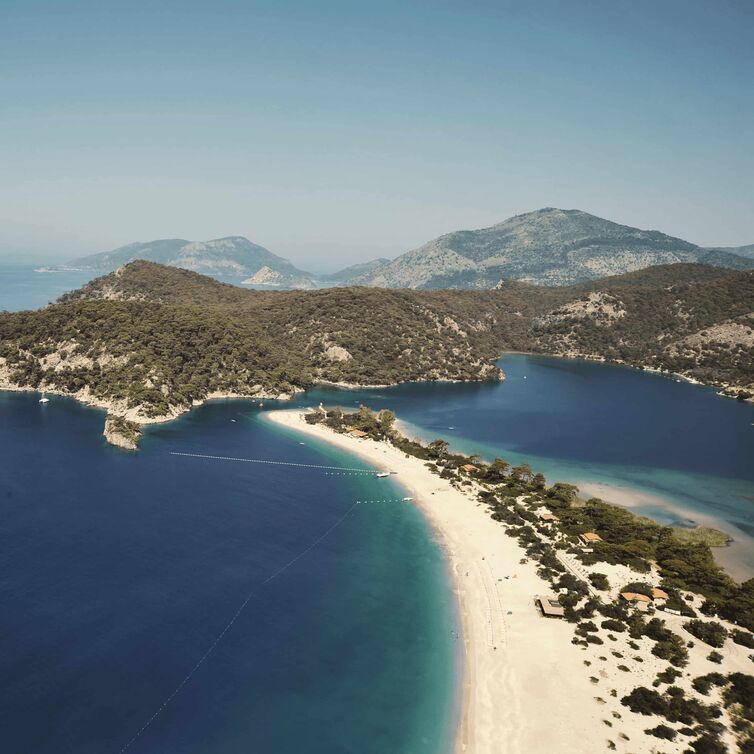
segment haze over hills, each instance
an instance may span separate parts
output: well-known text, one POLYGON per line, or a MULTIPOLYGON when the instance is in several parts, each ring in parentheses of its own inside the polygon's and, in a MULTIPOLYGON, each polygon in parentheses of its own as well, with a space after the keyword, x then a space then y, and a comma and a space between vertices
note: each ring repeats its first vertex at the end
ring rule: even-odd
POLYGON ((567 285, 624 273, 662 264, 685 263, 702 263, 734 269, 754 268, 754 261, 735 254, 735 250, 707 249, 657 231, 642 230, 612 222, 581 211, 546 208, 513 217, 489 228, 451 232, 431 241, 367 273, 349 279, 348 283, 385 287, 432 288, 492 288, 504 277, 549 286, 567 285))
POLYGON ((300 289, 352 285, 393 288, 437 289, 492 289, 503 279, 516 279, 543 286, 570 285, 665 264, 698 263, 733 269, 754 269, 754 245, 735 248, 704 248, 657 231, 642 230, 606 220, 581 211, 547 208, 513 217, 489 228, 450 232, 392 260, 382 258, 356 264, 331 274, 315 275, 302 271, 287 260, 245 238, 236 236, 195 243, 184 239, 165 239, 131 245, 74 260, 66 267, 107 273, 138 258, 205 274, 224 281, 271 289, 300 289))
POLYGON ((194 271, 224 280, 231 280, 248 284, 284 288, 314 288, 311 275, 296 268, 292 263, 239 235, 203 242, 196 242, 183 239, 164 239, 143 243, 133 243, 108 252, 98 253, 73 260, 66 267, 76 269, 109 272, 138 259, 194 271))
POLYGON ((729 253, 748 258, 749 259, 754 259, 754 244, 736 247, 717 247, 709 249, 711 251, 716 251, 729 253))

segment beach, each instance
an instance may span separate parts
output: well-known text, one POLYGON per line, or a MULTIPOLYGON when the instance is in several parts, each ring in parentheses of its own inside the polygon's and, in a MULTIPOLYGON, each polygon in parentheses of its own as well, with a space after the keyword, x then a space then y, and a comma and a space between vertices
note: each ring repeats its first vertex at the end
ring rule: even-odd
POLYGON ((573 629, 568 623, 542 617, 534 601, 536 595, 551 595, 549 584, 537 576, 534 562, 520 563, 526 554, 471 493, 461 492, 425 468, 422 461, 405 455, 389 444, 343 436, 321 426, 308 425, 303 419, 303 411, 278 411, 265 413, 265 419, 356 454, 380 470, 398 472, 391 479, 400 483, 427 517, 445 551, 462 622, 463 652, 461 716, 455 752, 460 754, 525 753, 538 751, 577 752, 603 750, 607 738, 602 720, 605 710, 595 703, 595 688, 584 668, 585 651, 571 644, 573 629))

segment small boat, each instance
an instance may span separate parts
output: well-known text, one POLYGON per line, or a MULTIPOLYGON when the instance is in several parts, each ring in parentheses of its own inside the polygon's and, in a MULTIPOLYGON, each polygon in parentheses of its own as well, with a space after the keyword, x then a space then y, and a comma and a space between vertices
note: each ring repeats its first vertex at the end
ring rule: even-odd
POLYGON ((384 478, 389 476, 389 473, 387 472, 378 472, 376 475, 376 477, 380 478, 384 478))
POLYGON ((403 500, 405 502, 409 502, 413 501, 413 498, 411 497, 404 497, 403 500))
POLYGON ((236 419, 231 419, 231 422, 236 423, 236 419))
POLYGON ((260 402, 259 405, 260 408, 264 407, 264 403, 260 402))
POLYGON ((44 392, 43 391, 42 396, 39 400, 39 403, 45 404, 49 402, 49 399, 46 397, 44 392))

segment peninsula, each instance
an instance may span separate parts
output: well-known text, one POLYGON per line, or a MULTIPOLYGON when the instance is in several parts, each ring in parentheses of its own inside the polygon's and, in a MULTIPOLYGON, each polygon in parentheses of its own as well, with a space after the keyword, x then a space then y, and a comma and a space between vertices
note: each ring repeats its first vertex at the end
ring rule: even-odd
POLYGON ((547 485, 526 466, 512 468, 500 458, 490 463, 453 454, 442 440, 426 445, 395 432, 391 411, 375 414, 363 408, 351 415, 339 411, 275 411, 264 416, 287 429, 307 434, 361 456, 378 470, 391 471, 433 526, 446 553, 463 623, 463 702, 456 751, 476 754, 541 751, 708 752, 718 754, 750 746, 754 732, 753 682, 749 656, 754 646, 754 584, 736 586, 713 563, 706 545, 676 540, 673 532, 596 499, 580 502, 572 485, 547 485))

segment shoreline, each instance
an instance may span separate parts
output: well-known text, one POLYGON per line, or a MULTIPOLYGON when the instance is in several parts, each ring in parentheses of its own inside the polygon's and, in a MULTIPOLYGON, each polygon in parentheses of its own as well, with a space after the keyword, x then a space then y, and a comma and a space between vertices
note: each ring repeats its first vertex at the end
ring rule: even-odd
MULTIPOLYGON (((725 521, 718 520, 713 516, 688 509, 661 496, 637 490, 627 485, 593 481, 573 481, 579 489, 579 496, 583 501, 591 497, 597 497, 610 504, 625 508, 638 515, 647 515, 635 510, 645 505, 650 505, 660 508, 695 524, 695 527, 704 527, 718 530, 730 538, 725 546, 711 546, 710 550, 715 561, 731 578, 740 583, 754 576, 751 567, 747 566, 738 553, 752 545, 744 539, 745 533, 740 534, 737 538, 725 521)), ((655 517, 646 516, 655 522, 655 517)))
POLYGON ((584 653, 571 643, 572 629, 566 622, 542 618, 534 603, 535 595, 551 593, 550 585, 538 576, 536 562, 520 562, 527 556, 521 547, 477 500, 475 494, 459 491, 424 467, 422 460, 407 456, 392 445, 348 437, 303 421, 304 410, 278 410, 264 413, 265 420, 355 454, 381 470, 398 471, 391 479, 407 491, 435 533, 447 561, 447 569, 456 599, 463 640, 458 696, 461 706, 453 718, 458 722, 453 751, 457 754, 498 754, 504 741, 505 752, 601 750, 604 746, 599 710, 594 701, 594 689, 583 671, 584 653), (547 710, 547 722, 540 718, 540 710, 547 710))

